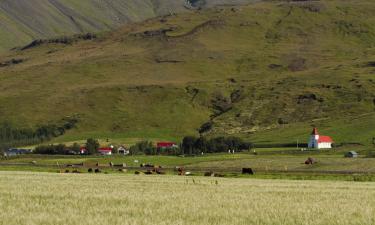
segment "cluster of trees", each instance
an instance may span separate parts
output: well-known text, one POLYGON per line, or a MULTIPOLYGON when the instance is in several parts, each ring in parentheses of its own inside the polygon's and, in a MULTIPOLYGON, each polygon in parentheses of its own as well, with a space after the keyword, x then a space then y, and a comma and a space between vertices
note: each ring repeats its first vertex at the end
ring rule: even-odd
POLYGON ((61 135, 65 134, 66 131, 71 129, 75 127, 78 122, 78 119, 73 117, 69 117, 64 119, 58 124, 51 124, 39 125, 36 129, 26 128, 20 128, 14 127, 11 123, 7 122, 0 123, 0 142, 3 148, 17 146, 22 145, 26 145, 38 143, 49 140, 54 137, 57 137, 61 135))
MULTIPOLYGON (((204 137, 198 137, 188 136, 183 138, 183 140, 179 148, 158 148, 150 141, 141 141, 130 147, 130 153, 133 155, 198 155, 202 153, 213 153, 228 152, 228 150, 239 152, 240 151, 252 149, 252 143, 243 141, 243 140, 237 137, 219 137, 208 139, 204 137)), ((67 146, 63 144, 53 145, 44 145, 38 146, 33 153, 40 154, 49 154, 53 155, 62 154, 80 154, 80 146, 76 143, 71 146, 67 146)), ((88 151, 84 154, 92 155, 97 154, 100 146, 97 140, 91 138, 86 140, 85 149, 88 151)))
POLYGON ((180 149, 178 148, 169 148, 161 149, 156 147, 153 142, 149 141, 141 141, 130 147, 130 154, 135 155, 145 154, 146 155, 176 155, 180 154, 180 149))
POLYGON ((77 144, 72 145, 74 146, 69 146, 69 147, 63 144, 59 144, 55 145, 41 145, 35 148, 34 153, 37 154, 59 155, 72 154, 79 154, 80 148, 81 147, 77 144))
MULTIPOLYGON (((75 143, 71 146, 67 146, 63 144, 51 145, 41 145, 35 148, 34 153, 37 154, 59 155, 76 154, 80 154, 81 147, 79 144, 75 143)), ((84 154, 92 155, 98 153, 99 146, 99 142, 96 140, 91 138, 86 140, 85 149, 88 151, 84 154)))
POLYGON ((183 138, 180 148, 164 148, 162 149, 155 147, 153 143, 149 141, 144 141, 137 143, 130 148, 130 152, 134 155, 138 154, 155 155, 198 155, 202 153, 211 153, 228 152, 228 150, 236 151, 249 150, 253 145, 249 142, 244 142, 241 138, 235 137, 219 137, 208 139, 204 137, 198 137, 188 136, 183 138))
POLYGON ((219 137, 208 139, 203 137, 186 136, 188 137, 184 137, 182 142, 181 147, 182 154, 194 155, 204 153, 211 153, 228 152, 228 150, 237 151, 248 150, 252 147, 252 143, 243 141, 241 138, 235 137, 219 137))

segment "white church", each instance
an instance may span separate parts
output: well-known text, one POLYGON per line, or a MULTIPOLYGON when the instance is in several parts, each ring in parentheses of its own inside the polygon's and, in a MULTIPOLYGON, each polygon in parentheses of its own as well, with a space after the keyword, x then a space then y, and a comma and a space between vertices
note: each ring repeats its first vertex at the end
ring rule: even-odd
POLYGON ((323 136, 319 135, 317 128, 314 128, 311 134, 308 144, 308 148, 323 149, 328 149, 332 148, 332 145, 333 141, 331 137, 327 136, 323 136))

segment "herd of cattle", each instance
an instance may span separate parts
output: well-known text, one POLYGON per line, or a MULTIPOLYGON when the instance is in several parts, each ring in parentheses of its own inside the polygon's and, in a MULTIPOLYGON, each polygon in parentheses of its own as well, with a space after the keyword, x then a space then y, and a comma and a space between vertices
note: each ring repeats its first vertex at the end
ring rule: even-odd
MULTIPOLYGON (((69 172, 76 173, 81 173, 82 169, 87 169, 87 173, 99 173, 103 172, 103 169, 107 168, 116 169, 120 172, 127 172, 129 168, 129 170, 134 170, 134 174, 140 175, 141 174, 150 175, 155 174, 162 175, 166 174, 165 170, 172 170, 180 176, 188 176, 195 175, 191 171, 187 171, 184 167, 164 168, 161 166, 148 163, 143 163, 138 166, 140 167, 129 167, 125 164, 127 163, 115 164, 111 162, 107 164, 101 164, 97 163, 93 165, 83 163, 75 164, 71 164, 65 165, 65 171, 60 169, 60 172, 71 173, 69 172)), ((225 175, 211 171, 202 173, 206 176, 218 177, 222 177, 225 175)), ((242 168, 242 174, 254 175, 254 171, 250 168, 242 168)))

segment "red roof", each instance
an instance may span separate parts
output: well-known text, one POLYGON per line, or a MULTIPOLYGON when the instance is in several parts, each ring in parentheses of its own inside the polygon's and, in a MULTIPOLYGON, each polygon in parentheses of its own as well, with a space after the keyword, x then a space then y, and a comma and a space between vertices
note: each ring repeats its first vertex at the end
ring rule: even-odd
POLYGON ((317 128, 313 128, 313 130, 311 134, 314 135, 319 135, 317 128))
POLYGON ((318 143, 333 143, 333 141, 331 137, 327 136, 319 136, 318 143))
POLYGON ((112 149, 108 147, 106 148, 99 148, 99 150, 97 151, 106 152, 112 151, 112 149))
POLYGON ((172 142, 158 142, 157 145, 158 148, 165 148, 172 147, 176 145, 176 143, 172 142))

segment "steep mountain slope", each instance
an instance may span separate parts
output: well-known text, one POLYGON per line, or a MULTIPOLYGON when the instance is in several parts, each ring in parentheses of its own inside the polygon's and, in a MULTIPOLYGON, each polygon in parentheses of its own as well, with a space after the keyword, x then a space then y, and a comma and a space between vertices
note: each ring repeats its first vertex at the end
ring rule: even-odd
MULTIPOLYGON (((197 6, 198 2, 194 1, 190 4, 185 0, 86 0, 0 0, 0 51, 20 45, 24 45, 34 39, 45 38, 62 35, 78 33, 108 30, 129 22, 142 21, 156 16, 185 11, 189 9, 189 6, 197 6)), ((200 1, 200 6, 209 7, 219 4, 234 4, 252 2, 252 0, 209 0, 205 1, 200 1)))
POLYGON ((188 134, 198 134, 199 129, 203 135, 237 135, 257 141, 280 142, 291 142, 305 139, 313 124, 333 136, 336 142, 360 142, 368 144, 375 135, 375 67, 375 19, 375 3, 363 0, 337 1, 311 2, 266 2, 240 7, 220 7, 159 18, 129 25, 116 31, 103 34, 92 40, 77 37, 66 42, 48 41, 38 43, 25 50, 15 50, 0 57, 0 118, 19 127, 32 127, 49 122, 55 123, 68 116, 79 117, 77 127, 58 140, 75 140, 89 137, 178 138, 188 134))

